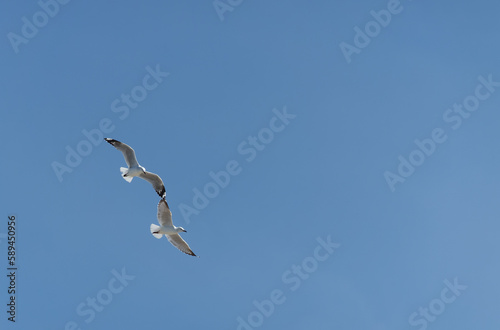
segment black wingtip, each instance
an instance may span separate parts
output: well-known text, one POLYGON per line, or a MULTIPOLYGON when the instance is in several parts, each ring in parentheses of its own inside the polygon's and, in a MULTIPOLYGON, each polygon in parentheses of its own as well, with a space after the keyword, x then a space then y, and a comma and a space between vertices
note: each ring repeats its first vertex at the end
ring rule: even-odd
POLYGON ((119 141, 109 138, 104 138, 105 141, 113 145, 113 143, 119 142, 119 141))
POLYGON ((161 191, 159 193, 157 190, 157 194, 162 198, 160 199, 165 199, 166 196, 166 192, 165 187, 162 187, 161 191))

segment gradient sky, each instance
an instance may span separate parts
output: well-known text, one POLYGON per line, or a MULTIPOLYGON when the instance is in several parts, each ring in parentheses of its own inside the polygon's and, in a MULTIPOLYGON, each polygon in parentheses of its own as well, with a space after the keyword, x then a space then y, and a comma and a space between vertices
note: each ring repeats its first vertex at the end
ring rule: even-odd
MULTIPOLYGON (((500 138, 499 2, 491 1, 468 2, 446 1, 288 1, 272 2, 227 0, 213 1, 107 1, 57 3, 40 1, 52 15, 44 14, 38 1, 3 2, 1 13, 0 135, 2 143, 1 234, 7 233, 7 216, 17 217, 17 323, 7 321, 8 277, 0 277, 1 329, 208 329, 419 329, 497 329, 500 322, 499 284, 500 138), (177 251, 166 239, 156 240, 148 230, 156 220, 157 195, 148 183, 138 178, 128 183, 120 177, 119 167, 126 165, 121 154, 101 138, 110 136, 135 148, 140 164, 163 178, 175 224, 188 230, 182 235, 200 259, 177 251), (214 172, 223 177, 228 165, 235 174, 215 188, 214 172), (204 204, 193 197, 207 188, 210 195, 204 204), (37 31, 30 26, 35 18, 40 26, 37 31), (67 153, 82 152, 81 160, 67 153), (398 181, 388 185, 387 175, 398 181), (54 166, 65 170, 57 176, 54 166)), ((7 275, 7 237, 0 235, 0 266, 7 275)))

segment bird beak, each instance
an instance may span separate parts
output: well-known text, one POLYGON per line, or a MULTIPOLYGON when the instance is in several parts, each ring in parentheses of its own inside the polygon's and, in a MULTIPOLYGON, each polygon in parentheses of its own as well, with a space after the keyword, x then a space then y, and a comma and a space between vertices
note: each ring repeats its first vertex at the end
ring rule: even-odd
POLYGON ((183 230, 183 232, 188 232, 185 230, 183 230))

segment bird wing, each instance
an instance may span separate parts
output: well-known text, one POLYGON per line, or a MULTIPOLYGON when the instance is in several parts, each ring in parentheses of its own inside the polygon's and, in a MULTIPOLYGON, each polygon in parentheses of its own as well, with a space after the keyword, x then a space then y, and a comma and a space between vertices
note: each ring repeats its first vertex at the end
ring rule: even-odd
POLYGON ((158 221, 161 225, 165 227, 169 227, 173 226, 172 219, 172 214, 167 203, 165 199, 161 199, 159 203, 158 204, 158 210, 157 215, 158 221))
POLYGON ((166 236, 170 243, 180 250, 181 251, 189 255, 196 256, 194 252, 190 249, 189 245, 185 242, 179 234, 173 234, 171 235, 166 235, 166 236))
POLYGON ((139 177, 147 181, 153 185, 153 187, 159 196, 163 198, 165 194, 165 188, 162 179, 156 174, 149 172, 145 171, 139 175, 139 177))
POLYGON ((105 138, 106 141, 112 145, 117 149, 122 152, 122 153, 129 168, 131 167, 138 166, 138 164, 135 153, 134 149, 132 148, 128 145, 119 141, 113 139, 107 138, 105 138))

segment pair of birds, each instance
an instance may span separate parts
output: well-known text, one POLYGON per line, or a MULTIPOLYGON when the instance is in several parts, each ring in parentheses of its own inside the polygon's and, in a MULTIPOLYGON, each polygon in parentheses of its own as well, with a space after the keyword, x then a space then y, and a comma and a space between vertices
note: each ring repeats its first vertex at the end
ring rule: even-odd
POLYGON ((122 142, 109 138, 105 138, 105 140, 118 150, 122 152, 128 167, 121 167, 120 170, 123 178, 130 183, 134 177, 139 177, 151 183, 156 192, 161 198, 157 207, 157 218, 160 226, 151 223, 150 230, 154 237, 160 239, 164 235, 166 236, 170 243, 183 252, 189 255, 196 256, 187 243, 182 238, 178 233, 187 231, 183 228, 174 226, 172 220, 172 214, 165 198, 166 192, 162 179, 156 174, 147 171, 144 167, 140 166, 136 158, 134 149, 122 142))

